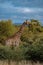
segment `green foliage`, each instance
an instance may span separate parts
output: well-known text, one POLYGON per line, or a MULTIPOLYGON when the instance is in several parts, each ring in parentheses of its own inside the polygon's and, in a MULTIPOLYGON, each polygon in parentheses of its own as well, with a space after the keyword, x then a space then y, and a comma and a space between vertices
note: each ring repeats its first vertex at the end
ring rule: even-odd
POLYGON ((30 60, 37 61, 38 60, 39 61, 43 61, 43 45, 33 45, 29 46, 29 47, 26 53, 25 52, 25 56, 26 60, 30 60))
POLYGON ((31 19, 31 24, 29 26, 29 30, 33 32, 41 32, 42 30, 41 31, 42 28, 40 22, 37 20, 31 19))
MULTIPOLYGON (((23 60, 31 60, 38 61, 36 60, 43 61, 43 28, 37 20, 31 20, 31 25, 27 26, 29 27, 26 26, 21 37, 21 41, 23 42, 21 42, 19 47, 15 47, 13 46, 9 47, 5 46, 0 45, 0 60, 3 59, 14 60, 18 61, 23 60)), ((3 45, 6 44, 4 42, 6 38, 11 36, 19 30, 20 26, 18 26, 14 24, 13 25, 11 20, 7 20, 9 21, 0 21, 0 43, 3 43, 3 45)))
POLYGON ((20 46, 15 48, 14 46, 13 50, 11 47, 4 46, 0 46, 0 61, 2 59, 6 60, 4 59, 8 60, 6 59, 11 60, 19 61, 22 60, 29 60, 38 61, 36 60, 41 61, 43 61, 43 44, 33 44, 35 45, 31 44, 33 45, 27 44, 29 45, 25 44, 21 44, 20 46))
POLYGON ((13 25, 11 20, 6 21, 5 19, 5 21, 3 20, 1 21, 0 22, 0 43, 2 43, 4 45, 5 42, 3 41, 7 40, 5 39, 11 36, 18 31, 18 28, 14 25, 13 25))
POLYGON ((1 21, 0 24, 0 35, 7 36, 11 36, 14 32, 14 27, 11 21, 12 20, 7 20, 9 21, 1 21))
POLYGON ((29 43, 36 43, 34 42, 38 43, 38 42, 42 37, 43 39, 43 28, 39 22, 40 21, 32 19, 29 25, 27 26, 29 27, 26 27, 21 37, 21 41, 29 43))

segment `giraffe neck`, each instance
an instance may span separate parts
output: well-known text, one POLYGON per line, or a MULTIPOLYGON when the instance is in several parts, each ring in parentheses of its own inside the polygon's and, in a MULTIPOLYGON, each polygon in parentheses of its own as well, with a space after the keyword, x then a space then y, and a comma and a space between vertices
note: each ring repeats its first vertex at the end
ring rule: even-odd
POLYGON ((23 23, 20 28, 18 32, 15 32, 17 33, 13 36, 18 36, 16 37, 20 38, 24 30, 26 24, 24 23, 23 23))
POLYGON ((20 38, 23 32, 25 27, 27 24, 27 22, 24 22, 21 26, 19 30, 15 35, 16 37, 20 38))
POLYGON ((26 23, 25 25, 25 21, 21 26, 19 30, 20 33, 22 34, 24 30, 26 23))

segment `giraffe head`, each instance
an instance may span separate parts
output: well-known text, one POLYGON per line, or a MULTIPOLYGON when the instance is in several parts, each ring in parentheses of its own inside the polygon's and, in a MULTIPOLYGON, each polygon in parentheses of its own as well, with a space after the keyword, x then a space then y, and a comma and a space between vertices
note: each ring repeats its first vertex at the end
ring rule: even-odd
POLYGON ((27 24, 25 25, 29 25, 30 22, 27 20, 23 23, 27 24))

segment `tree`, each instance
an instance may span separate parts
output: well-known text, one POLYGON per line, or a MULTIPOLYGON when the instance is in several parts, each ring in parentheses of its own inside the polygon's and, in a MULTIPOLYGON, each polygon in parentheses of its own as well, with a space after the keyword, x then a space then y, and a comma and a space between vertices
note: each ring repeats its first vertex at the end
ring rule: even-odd
POLYGON ((15 28, 14 30, 14 25, 13 25, 11 20, 5 21, 1 20, 3 21, 0 21, 0 42, 4 42, 5 39, 10 36, 14 34, 15 28))
POLYGON ((30 26, 28 26, 30 31, 35 32, 41 32, 42 30, 42 29, 41 25, 39 21, 34 19, 31 19, 31 24, 28 25, 30 26))

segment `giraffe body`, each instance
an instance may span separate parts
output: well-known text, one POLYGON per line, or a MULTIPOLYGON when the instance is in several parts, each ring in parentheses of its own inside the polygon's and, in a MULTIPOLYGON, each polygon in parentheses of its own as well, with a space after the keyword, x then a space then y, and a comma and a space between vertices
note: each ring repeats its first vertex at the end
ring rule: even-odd
POLYGON ((11 46, 9 45, 19 46, 20 40, 20 34, 19 36, 17 32, 15 35, 9 38, 5 41, 6 43, 6 45, 11 46))

